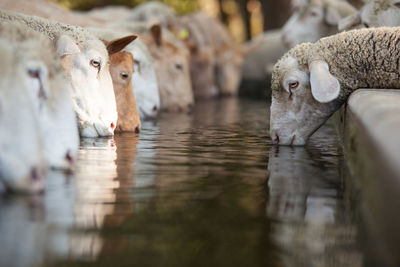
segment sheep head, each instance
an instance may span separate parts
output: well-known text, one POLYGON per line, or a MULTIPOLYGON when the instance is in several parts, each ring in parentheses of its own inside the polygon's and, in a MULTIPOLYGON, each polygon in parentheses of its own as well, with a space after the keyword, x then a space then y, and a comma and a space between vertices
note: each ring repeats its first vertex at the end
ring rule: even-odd
MULTIPOLYGON (((270 135, 275 144, 284 145, 305 145, 307 140, 329 117, 340 105, 338 99, 340 92, 340 84, 337 78, 332 75, 329 71, 329 66, 325 61, 317 60, 309 62, 305 59, 301 60, 292 55, 288 55, 279 61, 275 66, 272 78, 272 96, 270 126, 270 135)), ((304 44, 303 47, 312 44, 304 44)))

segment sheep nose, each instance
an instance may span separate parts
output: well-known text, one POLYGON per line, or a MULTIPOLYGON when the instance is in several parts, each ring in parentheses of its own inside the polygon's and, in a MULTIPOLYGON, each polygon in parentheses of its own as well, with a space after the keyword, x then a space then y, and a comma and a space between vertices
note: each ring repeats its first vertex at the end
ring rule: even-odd
POLYGON ((36 181, 40 180, 40 175, 38 169, 35 167, 34 166, 31 170, 30 175, 31 180, 36 181))
POLYGON ((115 124, 112 122, 111 121, 110 127, 113 131, 115 127, 115 124))
POLYGON ((73 164, 74 163, 74 159, 71 152, 69 151, 68 150, 65 156, 65 158, 69 164, 73 164))
POLYGON ((135 133, 138 133, 136 134, 140 133, 140 128, 138 125, 135 129, 135 133))
POLYGON ((156 115, 158 112, 158 107, 155 105, 152 109, 153 114, 156 115))
POLYGON ((275 135, 275 138, 273 140, 274 145, 278 145, 280 140, 278 135, 275 135))

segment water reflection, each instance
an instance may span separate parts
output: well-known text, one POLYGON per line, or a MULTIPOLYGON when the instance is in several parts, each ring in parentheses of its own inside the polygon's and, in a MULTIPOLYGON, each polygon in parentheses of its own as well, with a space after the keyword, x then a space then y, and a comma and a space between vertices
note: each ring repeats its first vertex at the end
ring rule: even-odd
POLYGON ((21 198, 0 198, 0 266, 203 266, 338 266, 358 266, 361 261, 355 237, 356 230, 348 215, 349 207, 344 204, 340 168, 342 158, 332 126, 325 127, 314 137, 306 148, 272 147, 268 134, 268 106, 263 102, 232 99, 197 104, 192 114, 162 114, 158 121, 143 123, 141 135, 129 134, 116 135, 113 139, 87 139, 82 142, 76 173, 71 176, 61 173, 51 173, 46 194, 37 199, 21 198))
POLYGON ((343 159, 340 152, 337 138, 333 131, 333 127, 328 125, 323 127, 312 139, 308 147, 274 147, 270 149, 268 169, 270 173, 268 184, 269 190, 269 200, 266 209, 268 216, 280 221, 274 227, 274 238, 285 251, 283 258, 286 266, 362 266, 362 257, 358 250, 356 235, 356 227, 348 222, 348 214, 344 213, 350 207, 344 207, 343 188, 340 172, 340 165, 343 159))
POLYGON ((77 170, 78 179, 76 179, 76 193, 74 211, 76 220, 75 223, 77 227, 84 228, 101 228, 104 223, 104 218, 108 215, 113 213, 116 199, 115 190, 120 187, 120 182, 117 178, 117 166, 115 162, 117 158, 116 147, 113 139, 94 139, 96 140, 86 139, 82 144, 85 149, 81 149, 79 153, 79 164, 77 170))
POLYGON ((73 197, 70 190, 73 186, 69 177, 62 173, 56 172, 50 172, 48 175, 48 183, 47 188, 51 190, 57 188, 56 192, 52 191, 48 194, 36 196, 24 196, 12 197, 2 196, 0 199, 0 241, 2 249, 0 251, 0 266, 29 266, 42 264, 49 257, 62 257, 68 255, 68 235, 66 229, 73 223, 72 211, 70 204, 73 197))

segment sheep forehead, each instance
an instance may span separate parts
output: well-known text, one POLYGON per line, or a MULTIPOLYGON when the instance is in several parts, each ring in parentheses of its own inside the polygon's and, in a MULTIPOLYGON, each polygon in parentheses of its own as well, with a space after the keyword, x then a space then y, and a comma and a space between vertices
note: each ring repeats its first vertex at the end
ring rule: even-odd
POLYGON ((276 64, 273 71, 272 76, 272 80, 271 84, 273 96, 277 96, 281 88, 281 83, 286 74, 290 71, 297 69, 302 69, 307 68, 309 55, 312 54, 313 43, 303 43, 296 46, 287 52, 276 64))
POLYGON ((108 53, 104 44, 99 40, 88 40, 85 49, 87 51, 95 51, 100 54, 100 55, 103 59, 108 60, 108 53))

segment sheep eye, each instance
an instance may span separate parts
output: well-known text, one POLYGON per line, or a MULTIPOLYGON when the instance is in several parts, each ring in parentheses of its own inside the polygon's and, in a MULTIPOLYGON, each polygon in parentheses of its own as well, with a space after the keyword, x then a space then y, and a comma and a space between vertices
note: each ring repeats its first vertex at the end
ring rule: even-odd
POLYGON ((125 72, 121 72, 120 75, 123 80, 125 80, 129 78, 129 74, 128 74, 125 72))
POLYGON ((299 83, 300 82, 296 81, 294 82, 290 82, 289 85, 289 90, 294 90, 298 87, 299 83))
POLYGON ((319 15, 316 11, 312 11, 309 13, 311 17, 317 17, 319 15))
POLYGON ((369 24, 368 24, 364 22, 363 25, 365 28, 369 28, 369 24))
POLYGON ((45 92, 43 86, 40 76, 40 71, 36 69, 28 69, 28 74, 31 78, 36 79, 38 79, 39 83, 39 90, 38 97, 41 99, 46 99, 47 97, 45 92))
POLYGON ((100 69, 101 64, 100 61, 95 60, 91 60, 90 63, 93 67, 100 69))
POLYGON ((28 73, 31 78, 34 78, 38 79, 39 77, 39 71, 37 70, 28 69, 28 73))
POLYGON ((179 70, 182 70, 183 69, 183 65, 181 64, 175 64, 175 68, 179 70))

